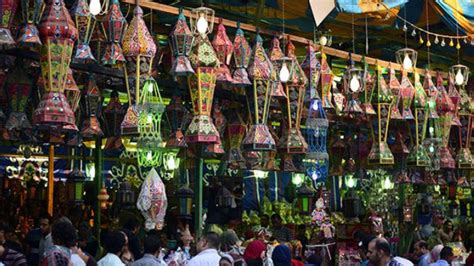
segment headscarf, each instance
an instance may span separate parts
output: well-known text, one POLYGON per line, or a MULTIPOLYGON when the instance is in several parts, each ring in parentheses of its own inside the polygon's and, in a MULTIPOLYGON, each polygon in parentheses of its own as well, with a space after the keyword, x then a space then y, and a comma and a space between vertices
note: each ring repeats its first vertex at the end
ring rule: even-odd
POLYGON ((278 245, 274 250, 273 249, 272 258, 274 266, 291 266, 291 252, 288 246, 284 245, 278 245))
POLYGON ((439 244, 434 247, 430 253, 430 263, 435 263, 440 257, 440 253, 444 246, 439 244))
POLYGON ((245 250, 244 255, 245 262, 246 261, 252 260, 256 259, 261 258, 261 254, 266 250, 266 246, 265 243, 259 240, 254 240, 249 244, 245 250))
POLYGON ((234 265, 234 260, 231 255, 227 254, 222 254, 221 257, 221 262, 222 260, 226 260, 232 265, 234 265))

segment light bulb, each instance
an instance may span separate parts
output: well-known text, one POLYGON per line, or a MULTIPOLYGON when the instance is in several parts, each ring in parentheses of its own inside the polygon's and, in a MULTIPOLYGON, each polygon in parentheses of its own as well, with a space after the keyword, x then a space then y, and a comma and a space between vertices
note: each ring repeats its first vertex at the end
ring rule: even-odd
POLYGON ((464 77, 461 72, 461 68, 460 70, 459 68, 455 76, 455 83, 459 86, 463 84, 464 82, 464 77))
POLYGON ((295 173, 293 176, 292 181, 293 184, 297 186, 301 185, 304 181, 304 174, 299 173, 295 173))
POLYGON ((325 46, 326 45, 328 40, 326 36, 321 36, 320 41, 320 45, 325 46))
POLYGON ((147 117, 147 124, 151 124, 152 122, 152 114, 148 114, 147 117))
POLYGON ((312 107, 312 108, 314 111, 318 111, 319 107, 318 108, 318 103, 317 101, 313 102, 312 107))
POLYGON ((313 180, 317 180, 318 179, 318 175, 317 175, 316 171, 312 173, 312 178, 313 180))
POLYGON ((439 43, 439 39, 437 35, 434 41, 435 44, 438 44, 439 43))
POLYGON ((288 81, 289 80, 289 76, 290 76, 289 70, 286 64, 286 62, 284 62, 281 68, 280 73, 279 72, 280 81, 284 83, 288 81))
POLYGON ((403 30, 405 33, 408 29, 406 25, 407 24, 404 24, 403 29, 403 30))
POLYGON ((403 64, 403 68, 406 70, 410 70, 413 66, 412 61, 409 56, 407 52, 404 57, 403 64))
POLYGON ((411 36, 414 36, 412 37, 416 36, 416 32, 414 28, 411 34, 411 36))
POLYGON ((167 161, 167 165, 169 170, 175 170, 176 168, 176 163, 173 157, 170 156, 167 161))
POLYGON ((435 150, 433 145, 430 145, 429 148, 429 152, 431 153, 435 152, 433 151, 435 150))
POLYGON ((353 74, 350 83, 350 88, 352 92, 357 92, 360 88, 360 83, 356 75, 357 74, 353 74))
POLYGON ((146 90, 150 93, 154 92, 153 91, 153 87, 154 87, 152 83, 153 82, 147 82, 146 85, 147 86, 146 90))
POLYGON ((429 134, 432 135, 434 134, 434 127, 430 126, 429 129, 429 134))
POLYGON ((444 37, 441 42, 441 46, 444 47, 446 43, 445 42, 444 37))
POLYGON ((150 151, 148 151, 146 156, 146 160, 149 161, 153 160, 152 159, 152 152, 150 151))
POLYGON ((208 28, 208 23, 206 19, 204 18, 204 14, 201 13, 199 18, 197 22, 197 29, 199 33, 204 34, 207 32, 208 28))
POLYGON ((390 189, 391 187, 391 182, 388 176, 387 176, 383 182, 383 188, 386 189, 390 189))
POLYGON ((91 0, 89 6, 89 10, 92 15, 98 15, 101 11, 101 5, 100 0, 91 0))
POLYGON ((346 185, 348 188, 352 188, 355 187, 355 180, 354 180, 352 175, 350 175, 346 183, 346 185))

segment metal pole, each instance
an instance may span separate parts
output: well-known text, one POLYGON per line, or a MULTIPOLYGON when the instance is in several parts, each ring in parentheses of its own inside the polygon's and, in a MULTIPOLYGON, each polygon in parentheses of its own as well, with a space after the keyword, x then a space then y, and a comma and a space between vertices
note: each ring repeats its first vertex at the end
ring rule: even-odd
POLYGON ((195 180, 194 184, 195 200, 194 198, 195 204, 195 211, 194 215, 195 227, 194 226, 195 234, 197 239, 202 236, 203 204, 203 168, 204 160, 201 155, 196 158, 195 171, 195 180))
POLYGON ((54 196, 54 145, 50 144, 49 148, 48 161, 48 198, 47 209, 49 216, 53 216, 54 196))
MULTIPOLYGON (((96 141, 95 154, 95 177, 96 193, 98 196, 102 187, 102 172, 103 160, 103 156, 101 148, 102 139, 101 137, 97 137, 96 141)), ((98 199, 96 199, 95 213, 94 218, 95 219, 94 223, 96 230, 96 236, 99 243, 100 244, 101 219, 101 210, 100 203, 98 199)))

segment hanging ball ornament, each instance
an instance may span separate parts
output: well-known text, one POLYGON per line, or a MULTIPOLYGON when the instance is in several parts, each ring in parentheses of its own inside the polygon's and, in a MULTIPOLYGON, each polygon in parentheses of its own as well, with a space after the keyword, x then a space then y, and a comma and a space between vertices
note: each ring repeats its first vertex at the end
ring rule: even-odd
POLYGON ((429 37, 427 39, 426 45, 427 47, 431 47, 431 43, 429 37))
POLYGON ((414 36, 412 37, 416 36, 416 31, 414 28, 411 34, 411 36, 414 36))
POLYGON ((458 49, 458 51, 461 47, 459 40, 457 42, 456 49, 458 49))
POLYGON ((452 47, 454 46, 454 43, 452 38, 449 43, 449 46, 452 47))
POLYGON ((439 40, 438 36, 436 36, 434 42, 436 44, 440 43, 439 42, 439 40))
POLYGON ((444 47, 446 43, 445 42, 444 37, 441 42, 441 46, 444 47))

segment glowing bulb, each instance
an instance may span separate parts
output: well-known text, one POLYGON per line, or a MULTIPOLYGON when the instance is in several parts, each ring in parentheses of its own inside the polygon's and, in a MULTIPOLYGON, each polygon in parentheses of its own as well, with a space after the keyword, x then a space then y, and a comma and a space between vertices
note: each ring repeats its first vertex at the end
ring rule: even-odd
POLYGON ((464 82, 464 77, 461 72, 461 69, 458 69, 457 74, 455 76, 455 83, 458 85, 462 85, 464 82))
POLYGON ((146 85, 147 86, 146 89, 149 93, 152 93, 153 91, 153 87, 154 87, 152 82, 147 82, 146 85))
POLYGON ((175 170, 176 168, 176 163, 173 157, 171 156, 170 156, 167 161, 167 166, 169 170, 175 170))
POLYGON ((293 176, 292 181, 293 184, 297 186, 301 185, 304 181, 304 174, 299 173, 295 173, 293 176))
POLYGON ((452 47, 454 46, 454 43, 452 38, 449 43, 449 46, 452 47))
POLYGON ((435 150, 433 145, 430 145, 429 148, 429 152, 431 153, 435 152, 433 151, 435 150))
POLYGON ((357 92, 360 88, 360 83, 356 75, 357 74, 353 74, 350 83, 350 88, 352 92, 357 92))
POLYGON ((317 101, 313 102, 312 107, 312 108, 314 111, 318 111, 319 107, 318 108, 318 103, 317 101))
POLYGON ((326 36, 321 36, 320 41, 320 45, 325 46, 326 45, 328 40, 326 36))
POLYGON ((349 188, 351 188, 355 187, 355 181, 352 175, 350 175, 346 182, 346 186, 349 188))
POLYGON ((313 180, 317 180, 318 179, 318 175, 317 175, 316 171, 312 173, 312 178, 313 180))
POLYGON ((441 42, 441 46, 444 47, 446 43, 445 42, 444 37, 441 42))
POLYGON ((390 189, 392 186, 392 184, 388 176, 387 176, 383 182, 383 188, 386 189, 390 189))
POLYGON ((285 83, 286 82, 289 80, 289 76, 290 76, 289 70, 286 64, 286 62, 284 62, 281 69, 279 74, 280 80, 280 81, 285 83))
POLYGON ((147 122, 148 124, 152 123, 152 114, 148 114, 147 117, 147 122))
POLYGON ((437 35, 434 41, 435 44, 438 44, 439 43, 439 39, 437 35))
POLYGON ((206 19, 204 18, 204 14, 200 14, 200 16, 197 22, 197 29, 199 33, 204 34, 207 32, 208 28, 208 23, 206 19))
POLYGON ((429 129, 430 136, 431 135, 435 134, 434 133, 434 127, 430 126, 429 129))
POLYGON ((403 68, 406 70, 410 70, 413 66, 412 61, 409 56, 407 52, 404 57, 403 64, 403 68))
POLYGON ((91 0, 90 2, 89 9, 90 13, 95 16, 96 15, 98 15, 101 11, 101 5, 100 0, 91 0))
POLYGON ((146 156, 146 160, 149 161, 153 160, 152 159, 152 152, 150 151, 148 151, 146 156))

